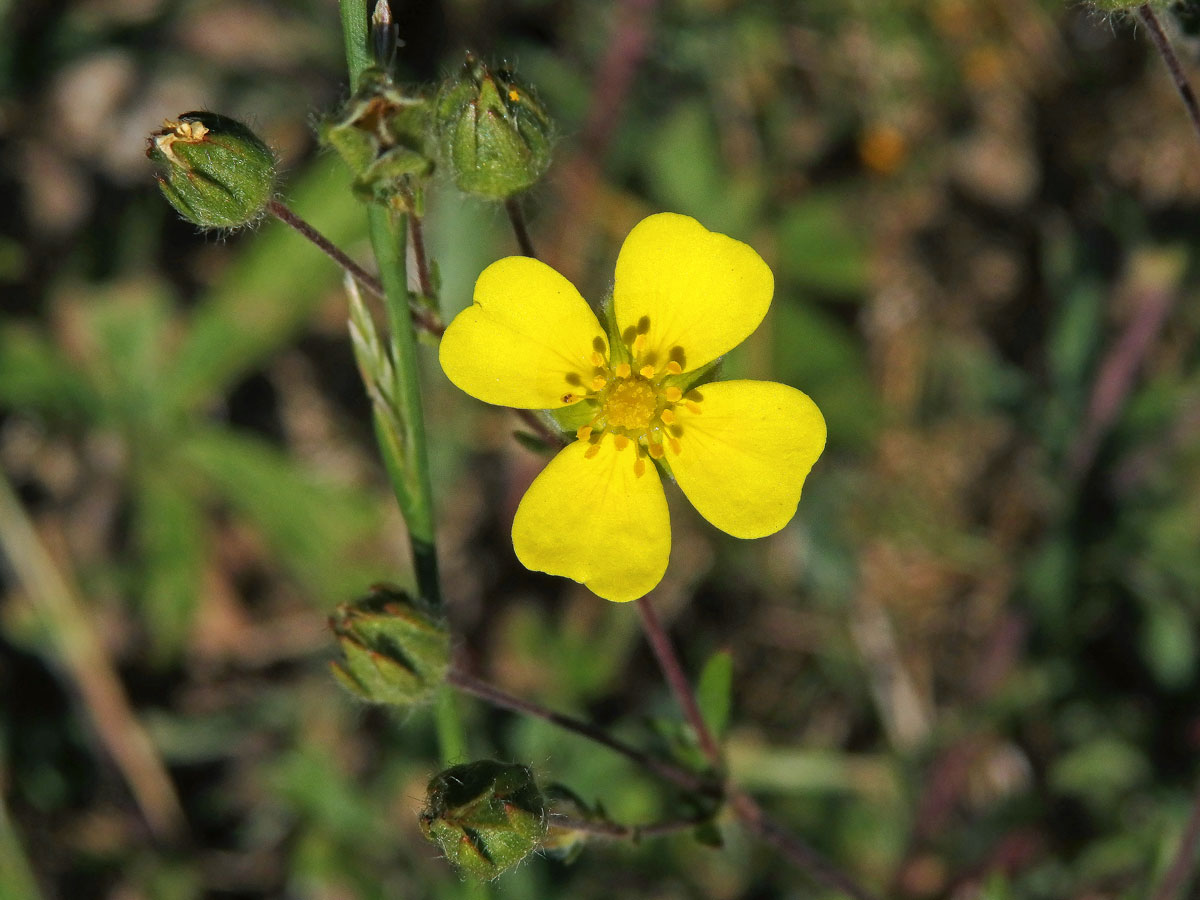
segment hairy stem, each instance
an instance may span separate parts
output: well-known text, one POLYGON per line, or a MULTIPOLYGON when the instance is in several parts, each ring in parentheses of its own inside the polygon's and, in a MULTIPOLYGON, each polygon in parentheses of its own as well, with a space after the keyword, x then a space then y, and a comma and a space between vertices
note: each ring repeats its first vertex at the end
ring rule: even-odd
POLYGON ((579 819, 553 812, 549 815, 552 826, 612 839, 629 839, 635 843, 644 838, 668 835, 690 830, 712 820, 712 815, 703 815, 640 825, 622 825, 617 823, 579 819))
POLYGON ((522 255, 536 259, 537 255, 532 244, 522 208, 519 201, 516 197, 510 197, 505 200, 505 207, 522 255))
MULTIPOLYGON (((816 882, 840 891, 855 900, 879 900, 842 872, 815 849, 770 818, 753 798, 736 787, 731 786, 726 790, 730 807, 744 827, 778 852, 816 882)), ((649 601, 644 597, 636 601, 645 633, 663 673, 687 720, 695 732, 704 754, 714 768, 720 771, 723 763, 721 750, 703 717, 677 654, 649 601)))
POLYGON ((648 599, 644 597, 636 601, 643 625, 643 629, 666 679, 688 722, 695 732, 701 748, 709 762, 719 772, 723 765, 723 755, 717 742, 702 715, 687 677, 669 639, 648 599))
MULTIPOLYGON (((350 275, 368 292, 380 299, 385 299, 384 288, 380 280, 368 272, 309 223, 280 201, 268 202, 267 211, 308 240, 350 275)), ((435 313, 422 305, 410 303, 412 317, 415 325, 431 335, 440 336, 446 328, 435 313)))
POLYGON ((711 797, 721 796, 720 785, 679 766, 652 756, 613 737, 597 726, 554 711, 527 700, 511 695, 496 687, 456 669, 451 669, 446 679, 449 685, 498 707, 538 718, 600 744, 621 755, 650 772, 690 792, 711 797))
POLYGON ((1200 104, 1184 72, 1182 65, 1171 44, 1158 18, 1149 3, 1143 3, 1138 8, 1138 13, 1146 26, 1152 42, 1166 65, 1176 88, 1183 102, 1197 135, 1200 136, 1200 104))

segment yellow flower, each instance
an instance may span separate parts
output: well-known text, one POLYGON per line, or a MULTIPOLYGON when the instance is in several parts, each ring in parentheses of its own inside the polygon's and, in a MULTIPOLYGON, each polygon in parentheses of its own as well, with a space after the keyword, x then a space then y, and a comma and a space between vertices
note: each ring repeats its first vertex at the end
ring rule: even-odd
POLYGON ((741 343, 763 321, 773 293, 773 276, 764 261, 748 245, 709 231, 692 218, 664 212, 641 221, 626 238, 617 261, 612 299, 613 341, 574 286, 550 266, 526 257, 507 257, 487 267, 476 283, 473 305, 454 318, 441 341, 440 362, 449 379, 464 392, 491 404, 528 409, 557 409, 578 404, 585 423, 533 483, 519 505, 513 524, 514 551, 525 567, 571 578, 613 602, 638 599, 659 583, 667 567, 671 540, 667 504, 655 461, 670 473, 697 510, 714 526, 738 538, 760 538, 782 529, 795 513, 805 478, 824 447, 827 432, 821 412, 806 394, 779 383, 742 380, 691 386, 698 370, 741 343))

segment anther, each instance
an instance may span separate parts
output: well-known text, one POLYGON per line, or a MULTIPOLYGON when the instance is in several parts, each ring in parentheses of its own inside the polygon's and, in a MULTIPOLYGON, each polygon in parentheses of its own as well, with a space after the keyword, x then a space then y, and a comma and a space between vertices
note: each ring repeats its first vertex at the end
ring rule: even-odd
POLYGON ((664 453, 663 447, 661 443, 652 443, 648 443, 648 451, 651 457, 655 459, 660 459, 663 457, 664 453))
POLYGON ((645 334, 640 334, 633 340, 632 348, 635 354, 640 354, 645 348, 648 341, 645 334))
POLYGON ((619 378, 628 378, 631 374, 632 370, 630 365, 627 363, 621 363, 616 366, 615 373, 619 378))
POLYGON ((619 434, 614 436, 614 442, 615 446, 618 451, 624 450, 629 444, 629 438, 619 434))
POLYGON ((576 433, 577 440, 586 441, 590 438, 593 428, 589 425, 584 425, 579 428, 576 433))
POLYGON ((599 452, 600 448, 600 444, 593 444, 586 450, 584 456, 589 459, 595 457, 599 452))
POLYGON ((669 445, 674 454, 679 455, 681 452, 681 445, 678 439, 672 437, 668 439, 669 445))
POLYGON ((675 414, 673 410, 669 409, 663 409, 660 415, 661 420, 664 424, 669 425, 676 419, 675 414))
POLYGON ((648 380, 652 379, 655 373, 655 368, 651 365, 644 365, 639 371, 640 375, 648 380))
POLYGON ((665 388, 664 395, 668 401, 673 403, 677 402, 682 398, 683 394, 682 390, 674 386, 665 388))
POLYGON ((635 477, 641 477, 644 475, 646 468, 646 464, 644 459, 639 457, 634 464, 634 471, 635 477))
POLYGON ((693 401, 687 400, 685 404, 688 410, 694 414, 701 414, 701 408, 699 404, 693 401))
POLYGON ((604 357, 599 351, 593 351, 590 358, 594 366, 598 367, 602 367, 606 361, 604 357))
POLYGON ((604 376, 598 375, 592 379, 591 384, 592 388, 598 391, 605 387, 607 380, 604 376))
POLYGON ((670 360, 667 365, 666 368, 669 373, 677 375, 682 373, 682 367, 680 363, 674 360, 670 360))

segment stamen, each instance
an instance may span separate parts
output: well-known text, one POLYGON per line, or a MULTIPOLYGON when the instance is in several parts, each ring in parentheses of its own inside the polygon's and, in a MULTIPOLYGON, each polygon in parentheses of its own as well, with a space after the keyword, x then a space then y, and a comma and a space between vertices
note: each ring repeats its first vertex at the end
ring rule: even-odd
POLYGON ((640 354, 645 348, 648 342, 647 338, 645 334, 640 334, 633 340, 632 349, 635 354, 640 354))
POLYGON ((673 437, 668 439, 670 447, 674 454, 679 455, 681 452, 681 445, 678 439, 673 437))
POLYGON ((682 367, 680 363, 674 360, 668 362, 666 368, 669 373, 677 375, 682 373, 682 367))
POLYGON ((699 404, 693 401, 689 400, 685 403, 686 408, 691 412, 698 415, 701 413, 701 408, 699 404))
POLYGON ((663 409, 660 415, 660 419, 664 424, 669 425, 676 419, 675 414, 673 410, 668 408, 669 409, 663 409))
POLYGON ((646 464, 643 458, 639 457, 634 464, 634 471, 635 477, 641 477, 644 475, 646 468, 646 464))
POLYGON ((645 365, 638 371, 645 379, 652 379, 655 373, 655 368, 651 365, 645 365))
POLYGON ((594 351, 591 355, 591 360, 594 366, 598 367, 602 367, 606 361, 604 357, 599 351, 594 351))
POLYGON ((593 430, 592 426, 588 425, 584 425, 579 428, 576 433, 577 439, 581 441, 587 441, 590 437, 593 430))
POLYGON ((616 366, 615 373, 619 378, 628 378, 631 374, 632 370, 630 365, 627 363, 621 363, 616 366))
POLYGON ((586 459, 594 458, 598 454, 601 446, 597 443, 592 445, 586 450, 584 455, 586 459))
POLYGON ((592 388, 598 391, 604 388, 607 383, 607 380, 604 376, 598 375, 592 379, 591 384, 592 388))
POLYGON ((681 389, 674 386, 665 388, 664 395, 668 401, 674 403, 679 401, 683 397, 683 393, 681 389))
POLYGON ((618 451, 624 450, 629 444, 629 438, 624 435, 619 434, 614 436, 614 440, 615 446, 618 451))
POLYGON ((661 443, 648 443, 648 451, 650 456, 655 459, 661 459, 664 455, 664 450, 661 443))

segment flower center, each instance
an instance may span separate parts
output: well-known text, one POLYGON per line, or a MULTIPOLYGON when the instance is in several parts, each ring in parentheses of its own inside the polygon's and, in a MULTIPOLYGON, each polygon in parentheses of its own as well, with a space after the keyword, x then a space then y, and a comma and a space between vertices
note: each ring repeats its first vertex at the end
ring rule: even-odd
POLYGON ((643 430, 649 426, 657 411, 657 398, 655 389, 650 382, 640 376, 630 378, 618 378, 611 387, 603 406, 604 415, 610 425, 633 430, 643 430))
POLYGON ((597 338, 591 358, 593 366, 590 376, 580 372, 567 380, 574 388, 563 395, 563 403, 582 402, 593 408, 591 421, 577 430, 577 440, 591 444, 584 455, 590 459, 599 453, 601 440, 611 433, 616 450, 623 451, 632 445, 634 472, 640 478, 646 471, 646 455, 658 460, 665 455, 664 446, 677 456, 681 451, 682 424, 677 421, 676 406, 683 406, 692 414, 700 414, 702 395, 696 390, 685 392, 671 381, 682 373, 683 349, 676 348, 664 365, 648 348, 645 334, 630 329, 623 356, 630 361, 611 360, 603 341, 597 338))

